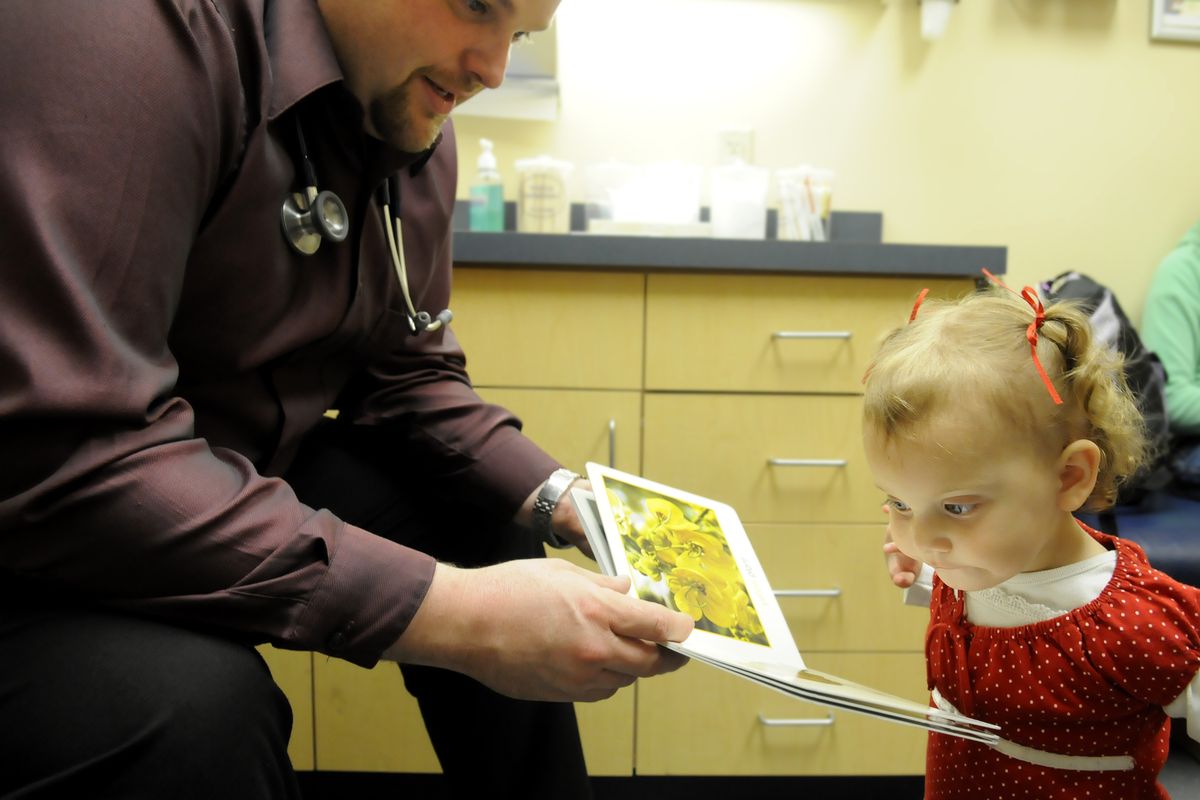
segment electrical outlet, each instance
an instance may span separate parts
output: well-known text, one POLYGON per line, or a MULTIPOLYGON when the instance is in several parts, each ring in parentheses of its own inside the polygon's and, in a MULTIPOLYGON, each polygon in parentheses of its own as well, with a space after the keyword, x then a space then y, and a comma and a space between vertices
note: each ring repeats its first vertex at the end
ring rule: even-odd
POLYGON ((752 163, 754 155, 754 130, 747 128, 732 128, 721 130, 718 135, 718 156, 717 160, 719 164, 727 164, 739 160, 745 163, 752 163))

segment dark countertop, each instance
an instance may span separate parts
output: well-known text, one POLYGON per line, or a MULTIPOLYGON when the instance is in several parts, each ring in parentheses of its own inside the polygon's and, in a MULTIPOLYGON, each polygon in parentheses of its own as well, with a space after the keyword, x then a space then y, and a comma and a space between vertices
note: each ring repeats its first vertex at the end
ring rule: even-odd
POLYGON ((580 232, 585 225, 581 208, 572 207, 572 234, 534 234, 514 232, 515 208, 507 204, 508 231, 501 233, 467 232, 465 203, 459 201, 453 243, 455 264, 466 266, 561 269, 610 269, 667 272, 702 272, 962 277, 980 278, 982 268, 999 275, 1006 271, 1007 248, 1002 246, 891 244, 882 242, 882 213, 833 211, 833 240, 828 242, 796 242, 775 239, 775 214, 769 211, 766 240, 746 240, 599 235, 580 232))
POLYGON ((851 241, 809 242, 592 235, 583 233, 559 234, 487 233, 455 232, 454 237, 454 262, 463 265, 590 269, 601 268, 660 271, 699 271, 963 277, 980 277, 983 268, 1000 275, 1006 271, 1006 247, 994 246, 919 245, 851 241))

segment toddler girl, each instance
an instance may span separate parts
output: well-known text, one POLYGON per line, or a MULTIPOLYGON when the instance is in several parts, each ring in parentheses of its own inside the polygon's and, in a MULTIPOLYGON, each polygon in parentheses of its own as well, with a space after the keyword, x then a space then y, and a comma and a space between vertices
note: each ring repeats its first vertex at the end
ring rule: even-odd
POLYGON ((1143 462, 1145 445, 1140 418, 1122 376, 1119 356, 1093 340, 1087 319, 1067 304, 1042 305, 1035 292, 991 288, 955 301, 918 301, 909 324, 887 336, 865 379, 864 444, 870 469, 886 497, 888 565, 894 582, 913 593, 924 583, 931 611, 925 646, 928 681, 934 705, 1002 726, 996 747, 931 732, 927 747, 926 798, 1080 798, 1124 800, 1168 797, 1155 779, 1168 754, 1169 715, 1188 716, 1191 737, 1200 739, 1200 591, 1151 568, 1138 545, 1093 530, 1072 517, 1076 509, 1096 510, 1113 502, 1117 485, 1143 462))

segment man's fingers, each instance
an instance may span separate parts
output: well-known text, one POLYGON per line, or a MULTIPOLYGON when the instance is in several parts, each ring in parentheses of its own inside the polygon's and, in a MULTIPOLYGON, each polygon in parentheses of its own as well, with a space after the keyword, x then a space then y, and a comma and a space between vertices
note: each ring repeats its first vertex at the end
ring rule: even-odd
POLYGON ((667 648, 641 639, 624 636, 616 636, 613 651, 604 664, 605 670, 628 676, 631 680, 638 677, 650 677, 675 671, 690 660, 685 656, 667 648))
POLYGON ((617 607, 619 610, 611 625, 612 632, 618 635, 653 642, 682 642, 689 636, 694 626, 692 618, 683 613, 672 611, 664 606, 651 602, 627 597, 627 602, 617 607))
POLYGON ((627 576, 607 576, 596 573, 592 573, 593 577, 601 584, 621 594, 626 594, 629 590, 631 586, 631 579, 627 576))

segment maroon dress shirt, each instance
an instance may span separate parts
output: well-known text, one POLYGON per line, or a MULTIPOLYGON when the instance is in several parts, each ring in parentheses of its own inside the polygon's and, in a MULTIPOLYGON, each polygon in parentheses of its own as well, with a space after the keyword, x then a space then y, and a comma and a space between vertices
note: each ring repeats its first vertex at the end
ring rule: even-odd
POLYGON ((315 0, 19 1, 6 4, 0 32, 0 533, 0 581, 9 578, 187 624, 213 626, 284 647, 322 651, 367 666, 400 637, 423 598, 434 569, 432 559, 301 504, 280 476, 305 435, 335 403, 345 419, 386 430, 403 458, 421 459, 450 492, 468 493, 476 507, 511 515, 557 463, 522 436, 514 416, 477 398, 452 331, 409 337, 402 294, 387 252, 374 192, 387 175, 399 172, 409 280, 417 307, 436 313, 450 304, 450 223, 458 175, 451 126, 428 158, 399 152, 363 134, 361 109, 346 90, 315 0), (291 251, 279 228, 283 198, 298 188, 294 120, 301 118, 320 188, 340 194, 351 216, 350 238, 305 257, 291 251))

